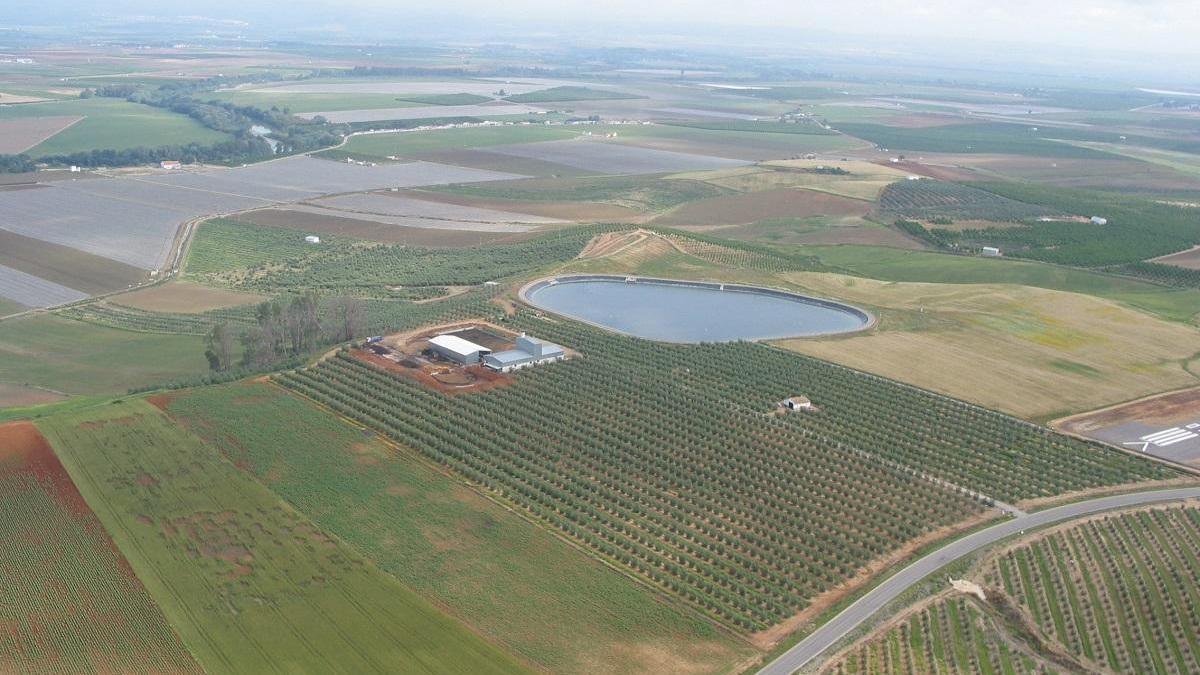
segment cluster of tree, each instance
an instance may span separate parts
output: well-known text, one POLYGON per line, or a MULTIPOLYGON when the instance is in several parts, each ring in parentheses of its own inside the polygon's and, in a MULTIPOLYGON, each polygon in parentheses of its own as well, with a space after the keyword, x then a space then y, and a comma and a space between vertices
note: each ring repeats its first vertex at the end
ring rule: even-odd
POLYGON ((21 173, 30 172, 35 170, 35 162, 31 157, 25 154, 0 154, 0 173, 21 173))
POLYGON ((813 167, 801 169, 801 172, 806 173, 829 175, 850 175, 851 172, 841 167, 831 166, 820 166, 816 167, 813 167))
MULTIPOLYGON (((273 157, 273 152, 269 143, 261 138, 248 136, 235 138, 207 145, 193 143, 181 146, 173 145, 150 147, 137 147, 120 150, 110 149, 97 149, 67 154, 43 156, 38 161, 53 165, 74 165, 84 167, 101 167, 130 166, 154 163, 166 160, 178 160, 184 163, 209 162, 214 163, 239 161, 243 162, 256 161, 273 157)), ((5 156, 0 156, 0 167, 5 167, 5 156)))
POLYGON ((261 369, 282 360, 304 354, 322 345, 346 341, 362 334, 366 323, 366 310, 362 300, 346 296, 338 296, 323 300, 313 293, 295 297, 286 302, 278 299, 267 301, 256 307, 255 324, 236 335, 230 322, 221 322, 213 325, 205 340, 205 355, 211 370, 221 372, 238 367, 244 369, 261 369), (235 344, 242 346, 240 361, 235 363, 235 344))
POLYGON ((901 231, 918 238, 938 247, 946 247, 948 243, 944 234, 947 231, 938 229, 931 230, 927 228, 921 223, 916 221, 904 219, 899 219, 894 222, 894 226, 901 231))
POLYGON ((1183 288, 1200 288, 1200 270, 1179 267, 1155 262, 1140 261, 1110 268, 1107 271, 1138 277, 1156 283, 1183 288))

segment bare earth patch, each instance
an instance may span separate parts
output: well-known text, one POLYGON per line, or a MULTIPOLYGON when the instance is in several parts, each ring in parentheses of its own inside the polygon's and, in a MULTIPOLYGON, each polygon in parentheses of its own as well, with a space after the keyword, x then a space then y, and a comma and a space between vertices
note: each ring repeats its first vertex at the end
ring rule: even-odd
POLYGON ((0 408, 30 406, 50 403, 67 399, 66 395, 45 389, 18 384, 0 382, 0 408))
POLYGON ((116 296, 111 300, 115 304, 147 311, 183 313, 196 313, 265 301, 267 296, 233 290, 214 288, 191 283, 174 281, 116 296))
POLYGON ((1188 250, 1153 259, 1152 262, 1160 263, 1188 269, 1200 270, 1200 245, 1188 250))
MULTIPOLYGON (((19 154, 32 148, 84 118, 77 116, 50 116, 48 117, 35 117, 0 120, 0 154, 19 154)), ((0 96, 0 103, 8 103, 7 96, 0 96)))

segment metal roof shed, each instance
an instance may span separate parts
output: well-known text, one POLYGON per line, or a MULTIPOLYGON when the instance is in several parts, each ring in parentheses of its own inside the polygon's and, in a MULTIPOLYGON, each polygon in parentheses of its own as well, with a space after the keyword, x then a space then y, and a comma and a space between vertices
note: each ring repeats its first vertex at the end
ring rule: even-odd
POLYGON ((433 350, 450 359, 460 363, 475 363, 479 361, 481 354, 491 353, 491 350, 452 334, 445 334, 430 338, 428 342, 433 350))

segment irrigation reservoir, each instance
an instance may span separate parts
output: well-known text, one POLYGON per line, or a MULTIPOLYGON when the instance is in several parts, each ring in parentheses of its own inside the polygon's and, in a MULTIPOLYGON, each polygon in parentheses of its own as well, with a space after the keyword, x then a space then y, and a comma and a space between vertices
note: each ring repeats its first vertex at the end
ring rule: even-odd
POLYGON ((535 307, 633 336, 662 341, 685 343, 775 339, 844 333, 863 329, 871 324, 873 318, 864 311, 849 305, 778 290, 742 285, 603 275, 570 275, 537 280, 521 290, 521 298, 535 307))

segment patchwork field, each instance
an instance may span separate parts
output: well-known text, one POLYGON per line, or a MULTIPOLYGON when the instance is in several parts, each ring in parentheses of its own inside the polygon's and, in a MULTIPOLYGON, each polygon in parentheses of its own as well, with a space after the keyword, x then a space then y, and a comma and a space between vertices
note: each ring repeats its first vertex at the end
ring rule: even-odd
POLYGON ((533 215, 411 198, 394 193, 362 193, 324 198, 310 202, 317 206, 360 214, 402 216, 449 222, 453 224, 529 224, 538 225, 564 221, 533 215))
POLYGON ((51 417, 38 423, 94 510, 198 662, 211 673, 307 669, 360 672, 524 672, 516 661, 445 615, 313 523, 224 459, 219 452, 185 431, 144 400, 128 400, 123 403, 51 417))
POLYGON ((0 296, 28 307, 46 307, 68 303, 86 298, 88 294, 29 274, 0 264, 0 296))
POLYGON ((76 116, 50 116, 10 119, 0 119, 0 154, 18 154, 26 151, 65 129, 83 118, 76 116))
POLYGON ((234 220, 252 224, 293 229, 308 234, 316 234, 322 236, 346 237, 368 241, 408 244, 420 246, 462 246, 513 240, 533 236, 527 233, 484 232, 449 229, 408 227, 359 218, 347 217, 352 214, 338 215, 332 212, 318 213, 298 211, 290 209, 267 209, 238 214, 234 220))
POLYGON ((190 392, 168 400, 164 408, 187 427, 217 445, 230 459, 333 534, 356 547, 383 569, 541 667, 561 673, 697 673, 722 671, 750 654, 748 648, 709 624, 657 600, 652 592, 461 485, 407 451, 397 449, 282 390, 266 385, 243 385, 190 392))
POLYGON ((0 108, 0 121, 57 118, 60 125, 63 117, 82 118, 29 149, 29 153, 34 156, 72 153, 97 149, 123 149, 185 144, 190 142, 211 143, 228 139, 227 135, 207 128, 186 116, 161 109, 117 99, 93 98, 47 102, 0 108))
POLYGON ((299 117, 311 119, 319 116, 335 123, 356 123, 382 121, 430 119, 455 117, 494 118, 502 116, 519 115, 545 112, 545 108, 505 102, 496 102, 487 104, 392 107, 376 109, 338 110, 298 113, 299 117))
MULTIPOLYGON (((82 251, 145 270, 154 269, 167 262, 179 226, 192 218, 306 199, 332 193, 400 187, 520 178, 513 174, 421 162, 375 166, 359 166, 299 156, 245 167, 73 181, 56 181, 30 189, 0 191, 0 230, 82 251)), ((72 288, 54 275, 71 280, 71 265, 53 264, 50 270, 23 270, 72 288)), ((0 252, 0 265, 7 257, 0 252)))
POLYGON ((745 224, 772 219, 824 217, 832 221, 843 221, 859 222, 873 208, 870 203, 829 194, 799 189, 785 188, 735 194, 689 202, 655 219, 653 223, 670 226, 715 226, 745 224))
POLYGON ((866 304, 880 310, 881 326, 870 334, 825 340, 798 340, 783 342, 787 348, 921 386, 1024 417, 1044 419, 1197 383, 1197 378, 1186 367, 1196 356, 1200 331, 1193 327, 1167 322, 1095 297, 1019 286, 897 283, 818 273, 792 273, 786 278, 820 295, 866 304))
POLYGON ((560 202, 584 202, 590 205, 598 202, 635 211, 648 212, 663 211, 687 202, 726 194, 727 190, 698 181, 665 179, 643 176, 607 176, 571 178, 539 178, 516 181, 500 181, 489 184, 453 185, 434 189, 438 192, 492 200, 502 199, 509 200, 560 202))
POLYGON ((681 174, 677 177, 701 180, 741 192, 750 192, 780 188, 800 188, 867 201, 875 201, 886 186, 908 176, 904 171, 864 161, 778 160, 746 168, 715 172, 709 175, 701 173, 681 174))
POLYGON ((16 673, 115 672, 196 673, 202 672, 157 607, 37 429, 29 422, 0 423, 0 491, 5 495, 0 511, 0 533, 7 545, 0 549, 0 567, 4 572, 4 603, 0 604, 0 671, 16 673))
POLYGON ((592 201, 572 201, 536 200, 496 197, 478 197, 455 193, 416 190, 405 193, 410 197, 438 202, 479 208, 531 214, 556 220, 564 220, 580 222, 602 222, 611 223, 637 221, 644 217, 640 211, 612 204, 592 201))
POLYGON ((131 388, 163 383, 204 374, 208 370, 202 339, 198 337, 136 333, 45 315, 38 315, 0 321, 0 383, 34 385, 72 394, 122 393, 131 388))
POLYGON ((0 229, 0 264, 89 294, 96 294, 122 289, 145 280, 146 274, 144 270, 70 247, 52 243, 0 229))
POLYGON ((857 139, 842 135, 782 134, 722 130, 714 130, 656 124, 645 126, 618 126, 618 142, 639 147, 752 161, 797 158, 809 153, 831 153, 840 159, 842 152, 866 147, 865 143, 857 139))
POLYGON ((530 126, 501 126, 442 129, 420 132, 401 132, 360 135, 352 137, 339 150, 356 156, 383 158, 391 156, 414 157, 433 152, 465 148, 478 148, 490 146, 563 139, 577 137, 580 132, 567 127, 530 126))
POLYGON ((805 253, 817 256, 824 264, 845 269, 859 275, 887 281, 897 281, 966 284, 1013 284, 1092 295, 1135 307, 1159 317, 1174 321, 1190 323, 1200 314, 1200 292, 1189 289, 1173 289, 1137 280, 1073 268, 1007 259, 986 259, 970 256, 957 256, 921 251, 905 251, 874 246, 831 246, 803 248, 805 253))
POLYGON ((341 208, 330 208, 318 205, 298 204, 288 207, 288 212, 314 216, 318 218, 332 218, 348 217, 367 220, 389 226, 410 229, 430 229, 469 232, 512 233, 524 233, 536 229, 537 225, 507 221, 497 222, 493 221, 469 220, 398 215, 389 215, 348 210, 341 208))
POLYGON ((967 594, 946 594, 907 612, 831 660, 824 673, 993 672, 1018 673, 1067 672, 1159 673, 1190 672, 1200 666, 1199 597, 1196 590, 1200 575, 1195 556, 1200 547, 1200 509, 1194 501, 1182 505, 1158 506, 1087 518, 1025 538, 987 556, 966 575, 978 585, 983 598, 967 594))

